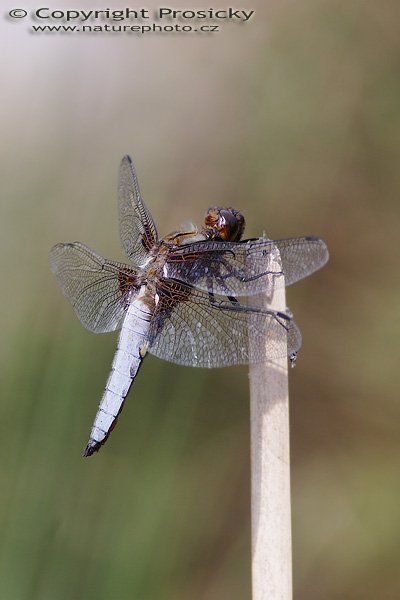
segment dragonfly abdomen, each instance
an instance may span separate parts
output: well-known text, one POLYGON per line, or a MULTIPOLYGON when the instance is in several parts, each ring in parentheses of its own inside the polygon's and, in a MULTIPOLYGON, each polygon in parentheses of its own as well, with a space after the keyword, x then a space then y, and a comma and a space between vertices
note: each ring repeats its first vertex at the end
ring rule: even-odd
POLYGON ((100 449, 101 445, 104 444, 117 421, 127 395, 140 366, 145 354, 144 350, 151 316, 151 312, 142 295, 139 295, 128 308, 122 327, 116 352, 113 359, 112 368, 92 428, 89 441, 84 452, 84 456, 89 456, 100 449))

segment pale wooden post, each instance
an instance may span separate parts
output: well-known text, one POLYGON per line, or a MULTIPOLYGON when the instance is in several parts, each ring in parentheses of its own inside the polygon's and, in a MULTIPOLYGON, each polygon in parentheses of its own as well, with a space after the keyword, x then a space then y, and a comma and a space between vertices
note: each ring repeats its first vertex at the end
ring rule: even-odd
MULTIPOLYGON (((291 600, 292 596, 291 518, 290 487, 289 416, 288 393, 288 362, 285 357, 272 362, 250 366, 251 463, 251 509, 252 531, 252 600, 291 600)), ((262 306, 286 311, 285 292, 283 287, 275 291, 270 301, 264 301, 262 306)), ((255 301, 260 306, 259 298, 255 301)))

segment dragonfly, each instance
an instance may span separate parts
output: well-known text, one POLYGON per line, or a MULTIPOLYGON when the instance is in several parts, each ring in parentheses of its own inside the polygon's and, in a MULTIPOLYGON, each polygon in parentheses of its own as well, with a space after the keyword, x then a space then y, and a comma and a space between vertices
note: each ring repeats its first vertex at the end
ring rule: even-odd
POLYGON ((271 240, 265 237, 242 240, 246 220, 241 212, 232 208, 213 207, 207 210, 203 227, 191 225, 172 232, 160 239, 153 219, 142 198, 134 165, 129 156, 125 156, 121 163, 118 182, 119 226, 122 249, 130 264, 106 259, 82 243, 58 243, 51 249, 51 266, 64 294, 70 301, 82 325, 92 332, 103 333, 121 329, 111 369, 83 456, 89 456, 98 451, 108 438, 121 412, 126 397, 147 353, 181 365, 210 368, 259 363, 287 356, 294 362, 301 345, 301 334, 289 310, 281 311, 253 306, 249 299, 260 294, 272 296, 274 290, 302 279, 323 266, 328 260, 327 246, 321 238, 310 236, 271 240))

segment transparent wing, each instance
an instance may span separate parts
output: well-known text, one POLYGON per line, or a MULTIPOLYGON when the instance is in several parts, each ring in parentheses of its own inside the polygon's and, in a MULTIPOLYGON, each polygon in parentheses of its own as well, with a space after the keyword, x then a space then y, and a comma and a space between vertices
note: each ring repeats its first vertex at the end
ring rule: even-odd
POLYGON ((201 289, 218 294, 237 296, 250 296, 282 286, 291 284, 306 277, 323 266, 327 262, 329 255, 325 242, 318 237, 300 237, 275 241, 262 238, 234 243, 211 240, 201 241, 171 249, 165 271, 167 277, 177 279, 201 289), (281 262, 277 261, 277 249, 279 253, 281 262))
POLYGON ((284 356, 297 352, 301 345, 301 334, 295 322, 286 314, 270 310, 251 308, 240 304, 236 301, 213 296, 194 289, 177 281, 163 281, 162 286, 157 291, 159 297, 149 336, 149 352, 163 359, 187 366, 206 367, 221 367, 239 364, 258 363, 284 356))
POLYGON ((92 332, 101 333, 115 330, 120 326, 126 310, 127 303, 138 290, 135 284, 135 271, 129 266, 105 259, 83 244, 77 242, 75 243, 57 244, 52 248, 50 256, 52 270, 60 283, 63 293, 70 301, 81 323, 92 332))
POLYGON ((137 265, 143 264, 147 257, 150 250, 158 240, 155 224, 150 213, 145 205, 141 195, 135 169, 129 156, 125 156, 122 161, 120 166, 118 196, 119 194, 119 220, 120 236, 124 254, 137 265))

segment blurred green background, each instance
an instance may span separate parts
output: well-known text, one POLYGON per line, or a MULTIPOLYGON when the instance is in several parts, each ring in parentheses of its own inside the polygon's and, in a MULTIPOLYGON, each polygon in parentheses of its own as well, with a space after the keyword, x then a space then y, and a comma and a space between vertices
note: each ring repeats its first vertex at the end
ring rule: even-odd
MULTIPOLYGON (((290 372, 294 585, 295 600, 394 600, 400 597, 399 356, 400 39, 398 2, 335 1, 254 2, 255 16, 248 25, 228 24, 215 36, 156 34, 150 36, 30 34, 28 22, 2 19, 1 234, 2 294, 1 298, 0 597, 5 600, 188 600, 240 600, 250 597, 250 496, 248 378, 246 367, 212 371, 183 368, 149 357, 145 362, 114 433, 99 454, 88 460, 81 457, 114 354, 117 334, 94 336, 82 328, 57 286, 48 266, 48 249, 58 241, 82 240, 105 256, 122 259, 117 230, 116 181, 119 162, 125 152, 134 156, 143 194, 162 235, 189 219, 201 223, 205 210, 212 204, 231 205, 245 212, 248 237, 264 232, 275 238, 306 234, 321 235, 329 245, 332 259, 325 269, 288 291, 288 302, 303 332, 304 344, 296 369, 290 372)), ((103 8, 91 0, 84 8, 103 8)), ((56 8, 74 8, 61 0, 56 8)))

